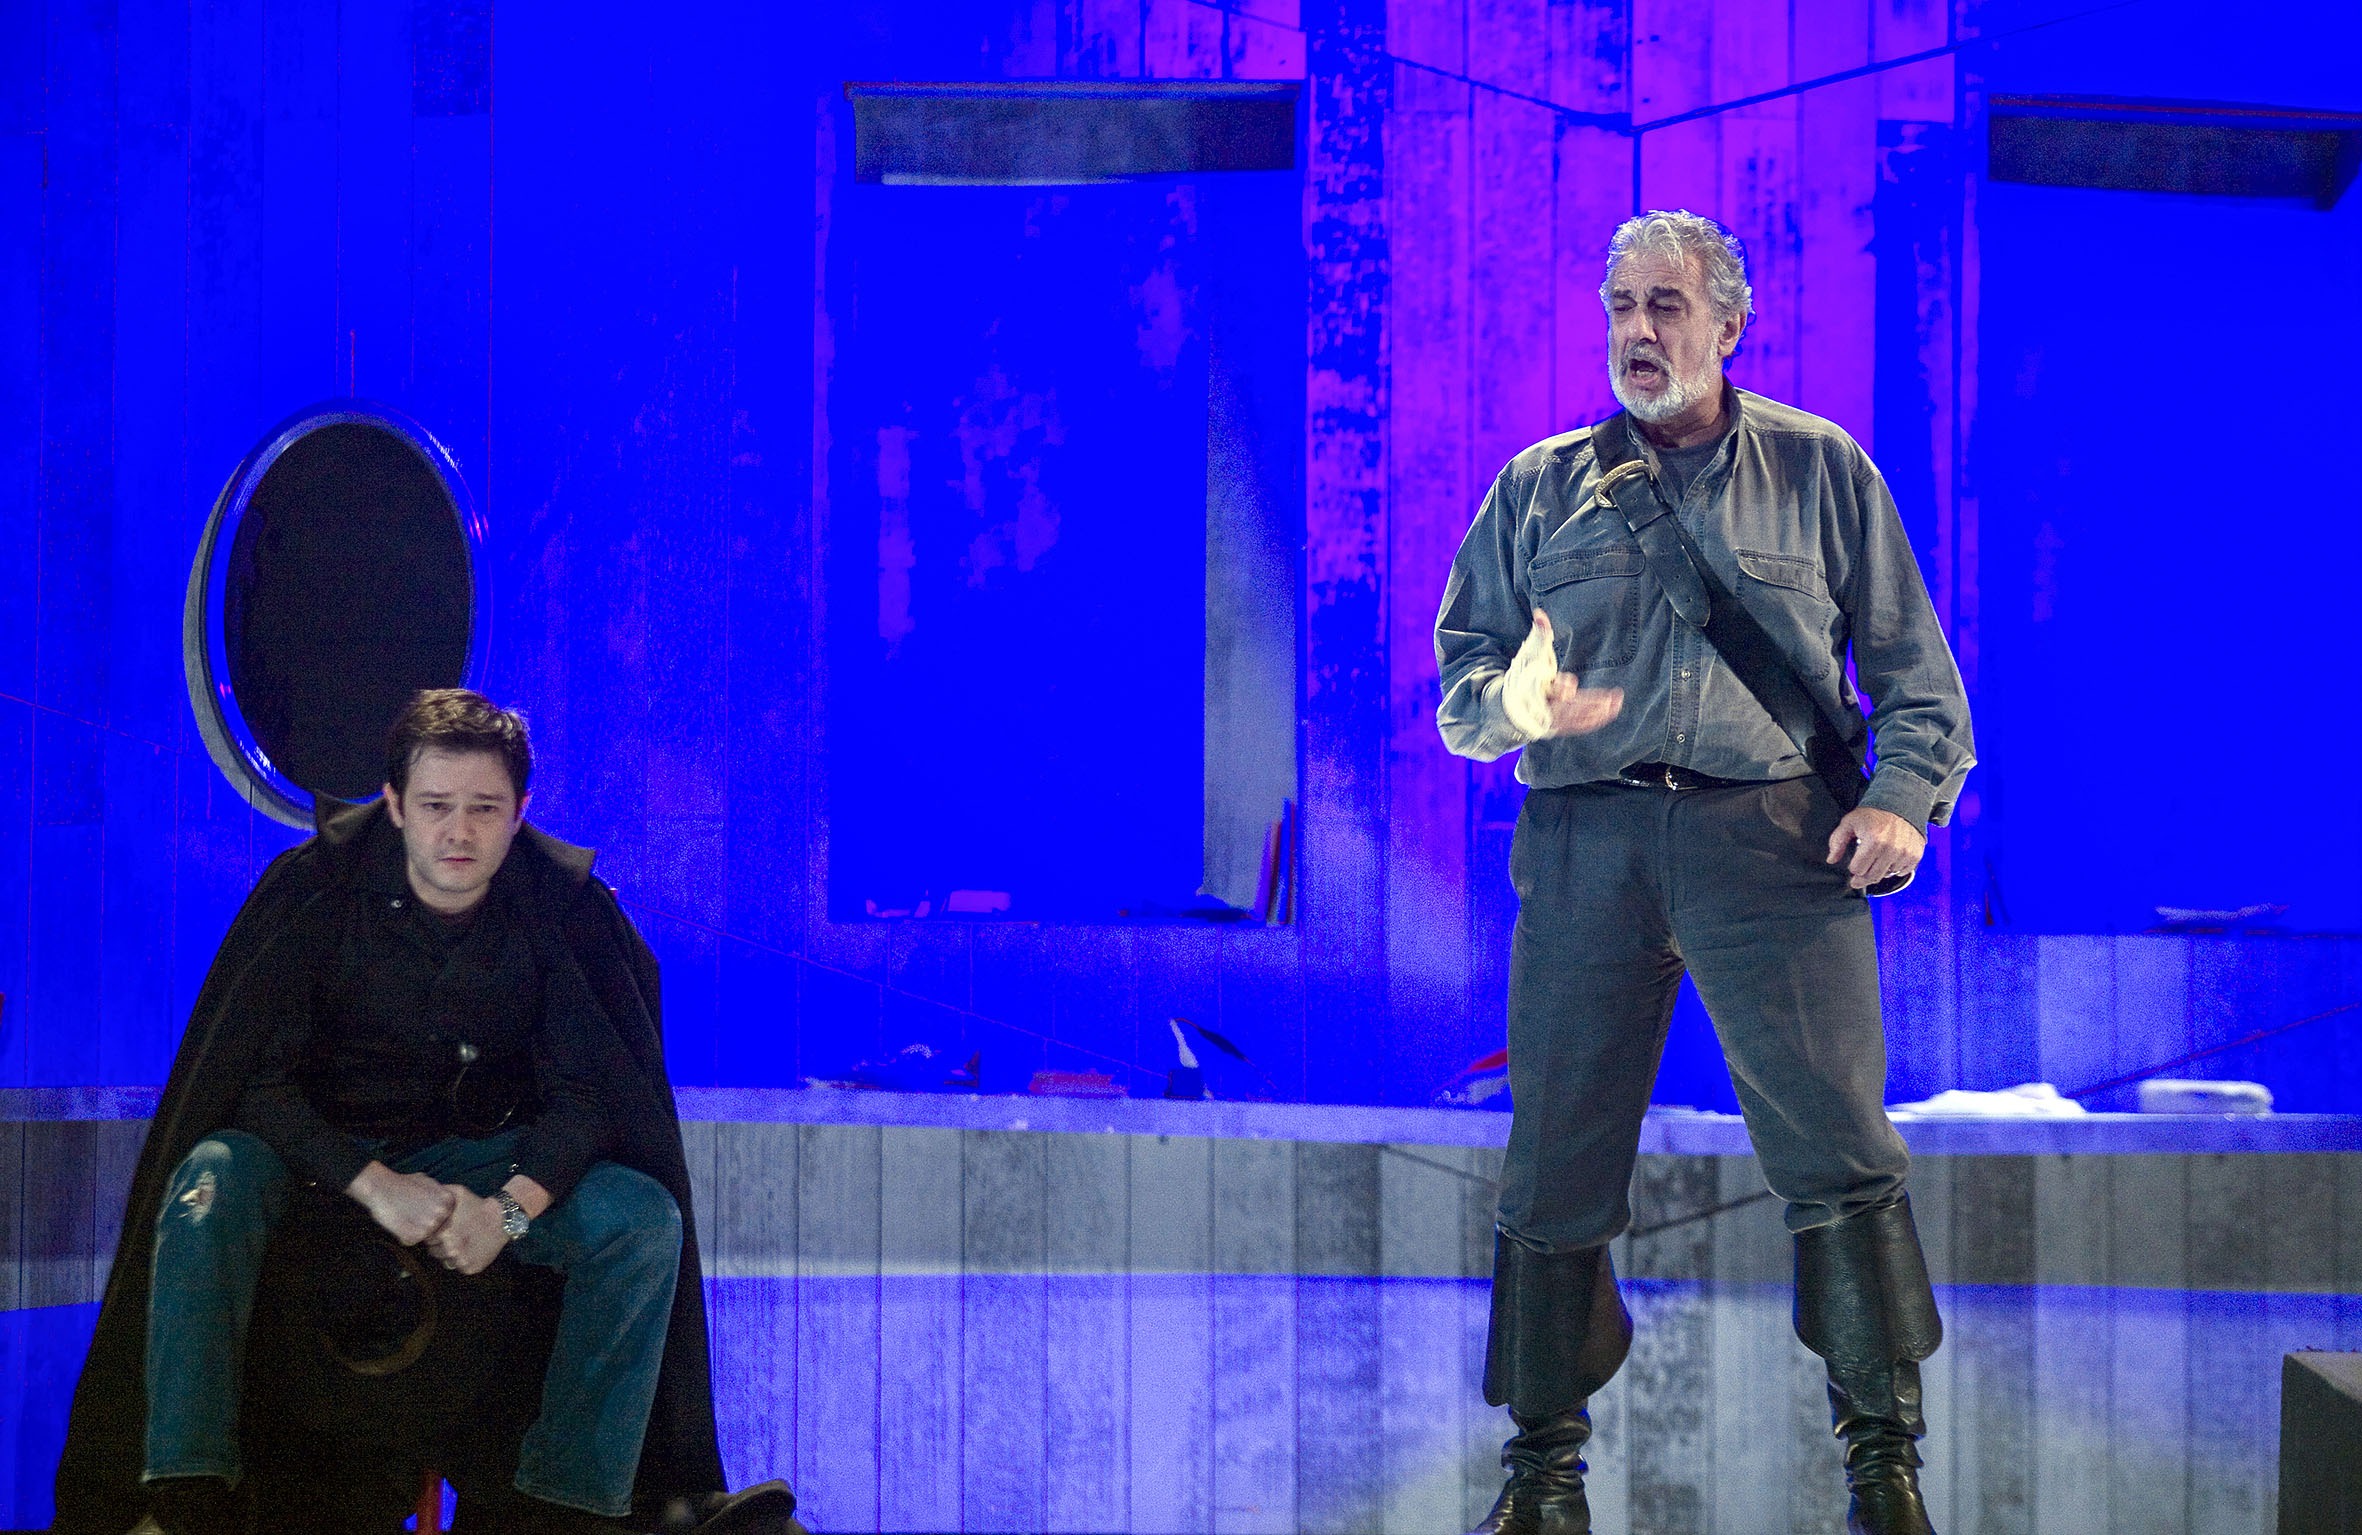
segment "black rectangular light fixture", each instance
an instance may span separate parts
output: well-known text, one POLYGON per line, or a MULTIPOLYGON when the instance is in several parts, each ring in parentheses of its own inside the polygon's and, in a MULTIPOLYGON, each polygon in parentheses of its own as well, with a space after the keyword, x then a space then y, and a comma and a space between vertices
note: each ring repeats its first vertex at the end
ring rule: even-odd
POLYGON ((1990 176, 1997 181, 2053 186, 2307 200, 2323 210, 2335 205, 2362 166, 2362 115, 2270 106, 1996 94, 1988 100, 1990 176))
POLYGON ((964 185, 1074 184, 1212 172, 1294 170, 1298 85, 1293 82, 1165 81, 1021 81, 960 83, 849 83, 844 90, 854 109, 856 179, 868 182, 964 185))

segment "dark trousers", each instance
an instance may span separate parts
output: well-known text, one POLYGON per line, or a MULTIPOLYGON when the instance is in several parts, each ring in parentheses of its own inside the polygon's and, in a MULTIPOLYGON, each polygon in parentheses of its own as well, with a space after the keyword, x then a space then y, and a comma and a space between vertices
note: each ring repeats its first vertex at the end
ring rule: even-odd
MULTIPOLYGON (((521 1445, 515 1487, 545 1501, 607 1516, 627 1515, 667 1335, 683 1231, 678 1207, 662 1185, 637 1171, 601 1160, 507 1250, 516 1261, 556 1269, 566 1277, 562 1310, 544 1382, 542 1413, 521 1445)), ((236 1482, 241 1473, 238 1421, 245 1346, 264 1249, 285 1211, 290 1176, 278 1155, 253 1135, 223 1129, 198 1144, 176 1169, 157 1219, 147 1358, 149 1418, 144 1479, 207 1474, 236 1482)), ((513 1130, 484 1140, 446 1139, 389 1164, 398 1172, 419 1172, 487 1195, 507 1181, 520 1135, 513 1130)))
POLYGON ((1533 1251, 1565 1252, 1606 1243, 1629 1225, 1628 1189, 1681 975, 1689 973, 1715 1025, 1761 1166, 1794 1232, 1824 1226, 1894 1198, 1904 1185, 1909 1153, 1883 1111, 1885 1064, 1873 927, 1866 900, 1823 858, 1840 810, 1816 776, 1781 782, 1685 791, 1600 784, 1529 792, 1519 819, 1510 862, 1521 905, 1514 933, 1509 996, 1509 1072, 1515 1107, 1497 1217, 1504 1232, 1533 1251))

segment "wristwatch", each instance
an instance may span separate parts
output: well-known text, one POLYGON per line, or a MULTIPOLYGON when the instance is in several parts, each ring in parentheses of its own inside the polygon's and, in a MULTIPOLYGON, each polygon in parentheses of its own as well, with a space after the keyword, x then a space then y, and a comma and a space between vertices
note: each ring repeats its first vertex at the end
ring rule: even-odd
POLYGON ((501 1226, 505 1236, 512 1242, 525 1236, 530 1229, 531 1219, 514 1197, 503 1189, 495 1191, 491 1197, 500 1205, 502 1211, 501 1226))

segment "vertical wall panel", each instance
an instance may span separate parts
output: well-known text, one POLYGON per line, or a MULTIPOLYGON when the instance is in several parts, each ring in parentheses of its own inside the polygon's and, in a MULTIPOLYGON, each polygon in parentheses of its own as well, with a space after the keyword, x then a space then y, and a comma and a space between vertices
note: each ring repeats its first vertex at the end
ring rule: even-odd
POLYGON ((1944 56, 1890 69, 1877 75, 1881 118, 1885 120, 1933 123, 1951 123, 1956 116, 1954 59, 1944 56))
POLYGON ((1459 1299, 1456 1286, 1434 1276, 1457 1273, 1462 1243, 1459 1179, 1436 1165, 1424 1149, 1384 1147, 1379 1166, 1379 1241, 1383 1283, 1379 1295, 1385 1481, 1381 1529, 1403 1535, 1458 1528, 1464 1489, 1462 1409, 1468 1391, 1459 1351, 1437 1348, 1438 1339, 1457 1338, 1459 1299))
POLYGON ((1872 57, 1881 60, 1894 59, 1944 46, 1950 35, 1950 9, 1948 0, 1870 0, 1872 57))
POLYGON ((1798 398, 1801 330, 1800 205, 1803 181, 1798 158, 1798 106, 1792 97, 1724 113, 1721 118, 1721 190, 1713 214, 1740 236, 1747 250, 1757 312, 1731 373, 1739 382, 1776 400, 1792 402, 1798 398))
MULTIPOLYGON (((1045 1304, 1044 1529, 1069 1535, 1095 1535, 1124 1526, 1131 1501, 1132 1327, 1127 1266, 1131 1200, 1130 1139, 1116 1136, 1051 1135, 1046 1141, 1045 1252, 1050 1275, 1045 1304)), ((992 1340, 977 1339, 974 1346, 990 1349, 992 1340)))
POLYGON ((2114 1293, 2110 1314, 2111 1345, 2109 1507, 2113 1535, 2183 1527, 2186 1518, 2189 1447, 2189 1297, 2180 1292, 2186 1280, 2187 1159, 2176 1155, 2114 1158, 2108 1219, 2114 1293))
MULTIPOLYGON (((1551 355, 1556 340, 1555 307, 1564 298, 1582 312, 1587 294, 1559 292, 1555 272, 1558 136, 1557 115, 1534 103, 1480 89, 1472 97, 1474 201, 1467 257, 1471 403, 1468 460, 1460 488, 1467 501, 1458 520, 1463 532, 1492 476, 1517 452, 1566 426, 1553 415, 1551 355)), ((1439 606, 1442 574, 1414 566, 1397 570, 1397 578, 1439 606)))
POLYGON ((1089 927, 1053 931, 1051 935, 1051 996, 1053 1011, 1048 1032, 1057 1042, 1102 1055, 1129 1056, 1135 1047, 1139 1009, 1137 968, 1132 934, 1120 928, 1089 927))
POLYGON ((1193 0, 1143 0, 1143 54, 1147 78, 1198 79, 1220 78, 1223 73, 1223 31, 1225 18, 1221 11, 1193 0))
MULTIPOLYGON (((2029 1529, 2033 1519, 2032 1445, 2034 1337, 2022 1291, 2009 1302, 1957 1311, 1948 1332, 1958 1411, 1955 1524, 1967 1535, 1997 1535, 2029 1529)), ((1955 1282, 2020 1287, 2033 1279, 2034 1177, 2024 1158, 1953 1158, 1954 1184, 1952 1236, 1955 1282)))
MULTIPOLYGON (((1716 1309, 1707 1415, 1717 1468, 1708 1507, 1714 1530, 1775 1530, 1783 1527, 1788 1507, 1790 1463, 1782 1436, 1766 1431, 1762 1419, 1762 1383, 1788 1378, 1798 1346, 1788 1325, 1793 1296, 1783 1280, 1791 1268, 1791 1247, 1775 1201, 1767 1200, 1715 1219, 1710 1262, 1716 1309)), ((1763 1178, 1752 1158, 1717 1158, 1713 1202, 1725 1204, 1763 1193, 1763 1178)))
MULTIPOLYGON (((137 536, 114 539, 111 554, 108 721, 117 729, 167 747, 176 740, 186 705, 179 665, 179 602, 202 510, 202 492, 191 493, 186 474, 188 155, 189 18, 186 8, 139 0, 122 8, 118 66, 120 96, 113 427, 116 455, 113 518, 137 536)), ((160 845, 149 855, 168 868, 169 849, 160 845)))
POLYGON ((1137 1531, 1203 1532, 1215 1528, 1213 1482, 1212 1141, 1163 1136, 1135 1141, 1130 1165, 1130 1528, 1137 1531))
POLYGON ((2114 1076, 2114 940, 2105 936, 2045 935, 2037 940, 2037 1022, 2039 1037, 2037 1061, 2040 1077, 2067 1093, 2114 1076))
POLYGON ((1134 78, 1142 73, 1143 17, 1139 0, 1082 0, 1077 7, 1076 40, 1071 63, 1072 72, 1084 78, 1134 78))
POLYGON ((1194 1040, 1192 1050, 1214 1073, 1216 1096, 1232 1096, 1247 1091, 1245 1082, 1259 1082, 1256 1071, 1267 1071, 1277 1043, 1264 1024, 1242 1036, 1233 1021, 1221 1017, 1220 976, 1224 935, 1195 926, 1144 927, 1134 934, 1135 1013, 1129 1038, 1119 1053, 1142 1066, 1130 1089, 1136 1095, 1159 1096, 1178 1057, 1169 1020, 1177 1016, 1215 1027, 1258 1064, 1252 1069, 1240 1069, 1221 1053, 1194 1040))
POLYGON ((2254 1435, 2275 1410, 2270 1373, 2221 1369, 2222 1358, 2264 1358, 2267 1338, 2261 1297, 2253 1293, 2265 1276, 2266 1248, 2254 1239, 2254 1213, 2265 1208, 2264 1158, 2203 1154, 2189 1158, 2188 1283, 2193 1290, 2245 1292, 2192 1297, 2193 1309, 2203 1308, 2215 1357, 2192 1348, 2189 1355, 2189 1443, 2207 1450, 2192 1457, 2188 1522, 2193 1530, 2240 1530, 2268 1528, 2268 1501, 2277 1476, 2254 1435))
MULTIPOLYGON (((1671 1530, 1703 1527, 1712 1501, 1712 1428, 1710 1412, 1715 1326, 1694 1281, 1711 1272, 1715 1223, 1689 1219, 1652 1235, 1632 1237, 1630 1273, 1693 1282, 1634 1285, 1632 1298, 1636 1337, 1625 1369, 1633 1394, 1630 1449, 1634 1527, 1671 1530)), ((1640 1232, 1713 1206, 1720 1174, 1711 1157, 1654 1157, 1640 1165, 1632 1189, 1633 1226, 1640 1232)))
POLYGON ((962 1437, 962 1528, 990 1530, 1031 1530, 1043 1527, 1046 1503, 1044 1413, 1046 1373, 1045 1327, 1046 1193, 1045 1135, 970 1131, 964 1133, 964 1254, 962 1382, 965 1430, 962 1437))
MULTIPOLYGON (((40 454, 43 225, 43 140, 38 134, 11 130, 0 134, 0 529, 6 536, 0 538, 0 695, 27 702, 33 697, 38 611, 38 491, 40 454)), ((22 877, 21 870, 0 874, 0 880, 22 877)))
POLYGON ((1433 720, 1439 700, 1432 636, 1437 593, 1476 503, 1469 462, 1471 377, 1470 326, 1471 187, 1489 203, 1492 177, 1471 178, 1471 91, 1464 83, 1401 66, 1385 144, 1392 264, 1389 352, 1393 404, 1385 561, 1387 689, 1385 920, 1389 1008, 1382 1057, 1389 1076, 1373 1084, 1394 1101, 1414 1101, 1455 1070, 1456 1042, 1465 1037, 1467 997, 1465 767, 1442 749, 1433 720))
POLYGON ((1469 0, 1385 0, 1385 50, 1392 56, 1427 70, 1458 78, 1469 75, 1468 36, 1471 21, 1469 0))
POLYGON ((1712 39, 1703 51, 1707 54, 1709 100, 1718 103, 1729 103, 1775 91, 1790 83, 1792 0, 1723 0, 1712 8, 1712 39))
POLYGON ((99 1056, 96 1026, 103 998, 105 776, 103 738, 98 730, 64 714, 38 712, 33 717, 30 950, 24 1006, 12 1025, 24 1040, 26 1081, 44 1086, 94 1082, 99 1056))
POLYGON ((81 1025, 95 1036, 94 1082, 136 1084, 160 1082, 167 1075, 182 1023, 171 1011, 171 952, 174 826, 174 758, 163 748, 140 739, 111 735, 102 741, 105 823, 101 852, 104 905, 98 951, 102 977, 97 1011, 81 1025))
POLYGON ((2036 1531, 2064 1534, 2109 1528, 2107 1435, 2112 1362, 2109 1297, 2103 1286, 2110 1270, 2109 1223, 2094 1216, 2109 1207, 2111 1157, 2043 1156, 2035 1158, 2036 1281, 2040 1287, 2033 1296, 2035 1495, 2036 1531))
POLYGON ((1549 0, 1466 0, 1466 75, 1475 82, 1497 87, 1503 92, 1534 101, 1548 100, 1553 72, 1549 0))
POLYGON ((1240 14, 1228 14, 1225 19, 1224 56, 1224 77, 1245 80, 1304 79, 1307 70, 1305 37, 1296 28, 1240 14))
POLYGON ((1652 122, 1709 105, 1712 99, 1713 21, 1716 9, 1708 0, 1632 0, 1631 110, 1636 124, 1644 127, 1652 122))
POLYGON ((27 1207, 29 1191, 25 1179, 25 1126, 18 1122, 0 1122, 0 1301, 10 1311, 25 1306, 27 1259, 27 1207))
POLYGON ((961 1460, 948 1450, 960 1441, 963 1415, 962 1372, 947 1366, 962 1352, 960 1295, 963 1252, 963 1158, 960 1132, 944 1129, 898 1128, 881 1139, 880 1299, 879 1304, 879 1519, 881 1529, 951 1530, 960 1522, 961 1460))
POLYGON ((264 409, 274 421, 332 393, 341 393, 337 274, 338 258, 336 113, 339 59, 337 6, 320 0, 271 5, 264 11, 261 277, 267 300, 261 311, 260 384, 264 409))
POLYGON ((92 1246, 96 1225, 96 1122, 35 1122, 24 1127, 27 1188, 23 1211, 21 1304, 28 1309, 81 1304, 92 1300, 92 1246))
MULTIPOLYGON (((1798 150, 1810 173, 1801 178, 1798 213, 1799 263, 1798 405, 1838 423, 1872 452, 1875 286, 1872 204, 1876 188, 1876 103, 1874 82, 1857 80, 1804 93, 1798 103, 1798 150)), ((1797 43, 1803 48, 1806 27, 1800 14, 1797 43)))
POLYGON ((33 763, 34 713, 31 704, 0 696, 0 999, 0 1079, 0 1085, 15 1086, 27 1080, 26 1022, 31 996, 32 957, 33 763))
MULTIPOLYGON (((401 404, 409 401, 412 354, 410 333, 412 204, 410 0, 344 0, 336 10, 339 31, 336 140, 338 258, 336 312, 340 333, 333 338, 343 374, 331 387, 401 404)), ((480 496, 485 487, 478 464, 471 489, 480 496)))
MULTIPOLYGON (((738 1448, 740 1457, 727 1467, 735 1486, 776 1476, 796 1478, 800 1362, 799 1197, 803 1187, 800 1152, 803 1137, 795 1125, 758 1123, 709 1126, 713 1197, 697 1211, 717 1355, 729 1363, 715 1374, 717 1425, 724 1444, 738 1448)), ((839 1283, 835 1274, 824 1274, 821 1284, 839 1283)))
POLYGON ((1296 1346, 1292 1280, 1296 1215, 1294 1155, 1284 1142, 1222 1140, 1212 1143, 1212 1269, 1217 1278, 1212 1303, 1213 1502, 1217 1527, 1244 1535, 1276 1535, 1296 1529, 1297 1439, 1296 1346))
POLYGON ((1381 53, 1386 15, 1380 0, 1341 0, 1309 38, 1312 77, 1306 237, 1313 282, 1307 383, 1305 793, 1297 925, 1303 947, 1303 1050, 1305 1095, 1319 1102, 1355 1095, 1342 1078, 1368 1040, 1383 1036, 1386 996, 1372 981, 1386 970, 1383 925, 1369 894, 1383 888, 1383 747, 1368 725, 1387 714, 1383 594, 1388 395, 1387 318, 1390 282, 1384 132, 1394 87, 1394 67, 1381 53))
POLYGON ((263 33, 261 0, 224 0, 192 11, 190 46, 190 133, 187 345, 193 386, 188 397, 190 483, 210 490, 222 484, 262 431, 284 414, 262 398, 260 375, 263 288, 263 33))
POLYGON ((1645 209, 1685 209, 1714 216, 1720 196, 1720 117, 1707 117, 1642 134, 1638 141, 1640 208, 1645 209))
POLYGON ((800 1126, 797 1165, 797 1361, 795 1486, 816 1527, 875 1528, 878 1522, 879 1388, 879 1246, 882 1196, 880 1131, 873 1127, 800 1126))
MULTIPOLYGON (((1803 82, 1863 66, 1869 59, 1870 10, 1876 0, 1796 0, 1793 6, 1792 39, 1795 78, 1803 82)), ((1828 169, 1835 171, 1843 169, 1832 164, 1828 169)))
POLYGON ((1552 345, 1551 431, 1569 430, 1602 420, 1616 409, 1607 372, 1606 315, 1597 295, 1605 274, 1605 253, 1616 225, 1633 213, 1633 175, 1637 150, 1631 138, 1604 129, 1561 124, 1557 132, 1553 226, 1554 311, 1552 345))
POLYGON ((1628 0, 1548 0, 1550 67, 1547 100, 1573 111, 1596 114, 1629 113, 1631 5, 1628 0))
POLYGON ((1320 1411, 1298 1414, 1298 1527, 1305 1531, 1357 1535, 1381 1528, 1384 1486, 1382 1327, 1375 1287, 1363 1282, 1379 1273, 1381 1188, 1378 1147, 1300 1144, 1295 1147, 1295 1231, 1297 1394, 1299 1404, 1326 1404, 1320 1411))
POLYGON ((106 704, 113 489, 112 392, 118 125, 115 80, 116 29, 111 11, 59 8, 48 11, 43 35, 48 99, 44 154, 40 467, 38 499, 38 701, 84 720, 103 719, 106 704))

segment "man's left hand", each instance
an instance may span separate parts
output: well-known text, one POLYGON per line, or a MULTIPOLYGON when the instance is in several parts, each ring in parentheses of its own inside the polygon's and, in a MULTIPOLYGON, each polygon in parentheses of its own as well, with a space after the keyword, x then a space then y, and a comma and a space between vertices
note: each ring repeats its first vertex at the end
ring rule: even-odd
POLYGON ((466 1276, 479 1274, 492 1263, 509 1241, 502 1225, 502 1206, 490 1197, 479 1197, 463 1187, 448 1185, 457 1202, 447 1222, 423 1245, 446 1267, 466 1276))
POLYGON ((1825 862, 1831 865, 1847 863, 1850 886, 1864 890, 1886 878, 1914 871, 1926 847, 1926 834, 1901 817, 1875 807, 1860 806, 1845 815, 1832 833, 1825 862))

